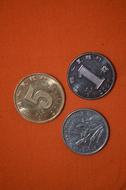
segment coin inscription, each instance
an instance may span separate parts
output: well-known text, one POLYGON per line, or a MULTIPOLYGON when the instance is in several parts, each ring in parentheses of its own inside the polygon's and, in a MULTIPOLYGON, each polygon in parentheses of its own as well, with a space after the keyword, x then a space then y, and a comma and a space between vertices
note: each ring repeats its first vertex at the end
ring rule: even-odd
POLYGON ((42 90, 38 90, 35 94, 34 91, 34 90, 31 85, 30 85, 26 95, 24 98, 34 104, 40 104, 38 105, 44 109, 48 109, 52 104, 53 103, 52 98, 48 93, 42 90))
POLYGON ((80 109, 70 114, 65 121, 63 127, 63 135, 64 141, 70 149, 77 153, 86 155, 95 153, 99 151, 99 150, 103 148, 107 141, 109 136, 109 132, 108 125, 104 117, 99 113, 94 110, 86 109, 80 109))
POLYGON ((85 77, 89 80, 96 85, 96 89, 97 89, 101 86, 105 79, 104 78, 102 79, 99 78, 91 72, 85 67, 82 65, 81 66, 78 70, 79 75, 79 79, 80 78, 84 76, 85 77))
POLYGON ((42 73, 37 73, 23 79, 19 84, 16 89, 14 95, 14 100, 16 107, 18 111, 24 118, 33 122, 39 123, 43 123, 51 120, 58 116, 62 110, 64 105, 65 99, 65 95, 62 87, 58 81, 53 77, 47 74, 42 73))
POLYGON ((91 99, 95 99, 103 97, 106 94, 111 90, 114 84, 115 80, 115 71, 111 62, 104 56, 98 53, 87 53, 83 54, 77 58, 71 63, 68 73, 68 82, 70 87, 75 94, 82 98, 91 99))

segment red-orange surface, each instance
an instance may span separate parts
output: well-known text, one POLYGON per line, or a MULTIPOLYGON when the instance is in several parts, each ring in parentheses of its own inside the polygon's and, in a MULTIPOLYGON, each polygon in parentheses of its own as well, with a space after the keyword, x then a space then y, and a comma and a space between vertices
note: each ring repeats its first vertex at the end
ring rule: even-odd
POLYGON ((1 0, 0 3, 0 190, 126 190, 126 0, 120 0, 47 0, 1 0), (16 111, 13 101, 13 94, 15 87, 20 80, 25 76, 37 72, 43 72, 48 73, 56 77, 64 86, 66 93, 66 104, 64 109, 60 116, 53 121, 46 124, 33 124, 23 119, 16 111), (113 63, 117 72, 117 81, 111 93, 99 100, 93 101, 83 100, 73 94, 67 84, 66 75, 69 64, 75 57, 82 53, 88 51, 96 51, 105 54, 113 63), (110 125, 111 135, 107 146, 100 152, 91 156, 81 156, 76 154, 71 151, 64 145, 61 132, 62 124, 66 116, 72 111, 79 108, 92 108, 97 110, 103 114, 107 119, 110 125))

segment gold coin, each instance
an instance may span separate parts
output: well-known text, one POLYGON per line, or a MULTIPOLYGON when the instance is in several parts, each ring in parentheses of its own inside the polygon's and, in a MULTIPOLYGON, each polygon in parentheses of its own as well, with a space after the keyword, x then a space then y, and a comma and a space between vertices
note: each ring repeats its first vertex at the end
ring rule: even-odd
POLYGON ((30 121, 37 123, 44 123, 54 119, 60 114, 63 108, 65 101, 65 94, 63 89, 60 83, 53 77, 47 74, 43 73, 36 73, 31 75, 24 78, 17 86, 14 93, 14 100, 17 111, 20 113, 22 117, 30 121))

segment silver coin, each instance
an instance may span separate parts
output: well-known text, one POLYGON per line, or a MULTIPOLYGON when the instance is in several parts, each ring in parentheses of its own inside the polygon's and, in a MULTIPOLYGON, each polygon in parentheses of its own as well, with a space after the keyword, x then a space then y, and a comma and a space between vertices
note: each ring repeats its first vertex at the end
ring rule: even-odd
POLYGON ((74 60, 71 64, 68 71, 68 83, 73 92, 78 96, 82 98, 89 99, 97 99, 102 97, 108 93, 112 88, 115 82, 115 70, 111 62, 108 58, 103 55, 99 53, 90 52, 81 55, 74 60))
POLYGON ((60 83, 53 77, 47 74, 43 73, 37 73, 26 77, 18 84, 14 93, 14 100, 16 108, 23 118, 24 118, 30 121, 38 123, 42 123, 47 122, 55 118, 59 115, 63 108, 65 100, 65 96, 64 91, 60 83))
POLYGON ((99 113, 94 110, 88 109, 79 109, 79 110, 72 112, 66 119, 63 125, 63 138, 66 145, 73 151, 79 154, 88 155, 93 154, 97 152, 103 148, 107 142, 107 141, 109 137, 109 128, 107 122, 103 116, 99 113))

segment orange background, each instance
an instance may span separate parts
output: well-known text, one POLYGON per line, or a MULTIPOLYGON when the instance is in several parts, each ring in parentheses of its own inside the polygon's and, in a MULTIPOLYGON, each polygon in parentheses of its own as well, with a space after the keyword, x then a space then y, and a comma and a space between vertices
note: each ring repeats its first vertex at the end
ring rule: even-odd
POLYGON ((126 190, 126 94, 126 0, 95 0, 91 1, 87 0, 21 0, 1 0, 0 3, 0 96, 0 190, 97 190, 126 190), (43 72, 48 73, 56 77, 64 86, 66 93, 66 105, 61 115, 53 121, 46 124, 33 124, 23 119, 16 111, 13 101, 13 94, 15 87, 20 80, 25 76, 36 72, 43 72), (94 101, 84 100, 74 95, 67 85, 66 76, 67 70, 70 63, 75 57, 82 53, 89 51, 96 51, 104 54, 112 60, 117 72, 117 81, 111 93, 99 100, 94 101), (70 112, 79 108, 92 108, 101 112, 108 120, 110 126, 111 134, 108 144, 103 150, 96 154, 91 156, 81 156, 74 153, 67 148, 63 143, 61 131, 63 121, 70 112))

